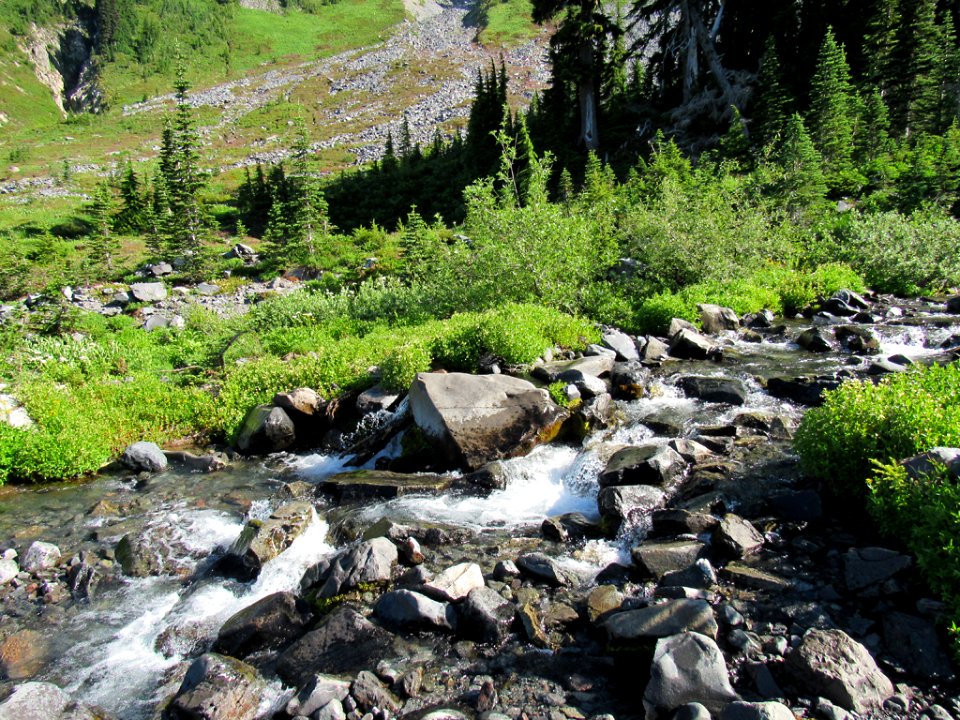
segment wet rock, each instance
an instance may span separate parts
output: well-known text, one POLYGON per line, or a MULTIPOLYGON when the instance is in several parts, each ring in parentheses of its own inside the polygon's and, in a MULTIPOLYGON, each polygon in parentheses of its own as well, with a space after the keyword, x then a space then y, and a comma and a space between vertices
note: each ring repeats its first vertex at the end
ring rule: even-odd
POLYGON ((516 614, 516 606, 495 591, 487 587, 480 587, 471 591, 459 609, 460 616, 459 631, 463 636, 491 644, 500 644, 508 637, 516 614))
POLYGON ((648 382, 648 374, 645 368, 638 362, 616 363, 610 375, 611 390, 613 397, 626 400, 639 399, 644 395, 648 382))
POLYGON ((55 720, 60 718, 70 703, 70 697, 56 685, 46 682, 27 682, 18 686, 13 690, 12 694, 0 703, 0 720, 55 720))
POLYGON ((722 569, 722 575, 736 586, 775 592, 786 592, 794 586, 789 580, 774 574, 739 563, 731 563, 722 569))
POLYGON ((399 400, 400 396, 398 393, 386 390, 381 385, 376 385, 362 392, 357 398, 356 403, 358 411, 363 415, 384 411, 390 408, 399 400))
POLYGON ((602 333, 602 341, 606 346, 615 351, 617 360, 622 361, 639 361, 639 355, 634 340, 624 333, 615 329, 608 329, 602 333))
POLYGON ((820 328, 814 327, 804 331, 797 337, 795 342, 803 349, 809 352, 820 353, 825 353, 833 350, 833 346, 820 328))
POLYGON ((698 360, 718 360, 722 355, 722 349, 707 338, 695 330, 685 328, 672 338, 669 350, 671 356, 679 359, 698 360))
POLYGON ((114 549, 115 556, 123 571, 124 575, 131 577, 144 577, 173 574, 177 568, 172 549, 162 539, 146 534, 137 535, 126 534, 120 540, 114 549))
POLYGON ((374 667, 378 661, 388 656, 393 636, 388 632, 372 623, 350 607, 342 606, 330 613, 321 623, 318 628, 308 633, 282 653, 277 663, 276 673, 288 685, 301 686, 309 682, 316 673, 342 674, 358 672, 367 667, 374 667))
POLYGON ((528 641, 541 648, 550 648, 550 642, 545 631, 542 618, 538 610, 530 604, 523 604, 517 612, 517 617, 525 635, 528 641))
POLYGON ((24 680, 34 676, 41 671, 47 658, 47 642, 44 635, 32 630, 22 630, 9 636, 0 643, 0 679, 13 680, 24 680))
POLYGON ((679 385, 688 397, 694 397, 707 402, 725 403, 735 405, 743 405, 746 401, 748 390, 746 384, 741 380, 734 378, 707 376, 688 376, 680 379, 679 385))
POLYGON ((184 451, 164 451, 164 455, 169 462, 175 463, 183 469, 193 472, 201 472, 205 473, 214 472, 227 468, 228 463, 224 454, 214 452, 203 455, 196 455, 192 453, 184 451))
POLYGON ((386 686, 378 679, 374 673, 367 671, 361 671, 351 685, 351 695, 355 700, 358 706, 362 711, 371 712, 376 709, 394 714, 401 708, 398 700, 386 686))
POLYGON ((220 629, 213 649, 217 652, 242 659, 255 652, 279 649, 304 634, 315 617, 308 604, 290 592, 279 592, 267 596, 231 616, 220 629))
POLYGON ((758 329, 764 329, 772 327, 775 320, 775 314, 767 308, 756 313, 752 313, 744 316, 742 324, 746 325, 751 328, 758 329))
POLYGON ((299 445, 304 447, 315 446, 319 444, 324 433, 329 429, 330 421, 326 414, 326 402, 314 389, 304 387, 288 392, 276 393, 271 404, 283 410, 293 423, 295 437, 299 445))
POLYGON ((508 480, 506 470, 501 462, 497 461, 488 464, 478 470, 463 476, 462 480, 465 484, 487 490, 502 490, 506 488, 508 480))
POLYGON ((911 566, 913 561, 910 557, 885 548, 867 547, 869 548, 852 548, 844 555, 845 569, 845 580, 848 589, 852 591, 862 590, 870 586, 878 584, 892 577, 897 573, 911 566))
POLYGON ((811 629, 804 636, 800 645, 787 656, 786 668, 792 679, 810 693, 824 697, 845 709, 860 713, 865 713, 881 707, 884 701, 894 693, 893 684, 879 669, 867 649, 840 630, 825 630, 811 629))
POLYGON ((609 460, 598 481, 601 487, 629 485, 648 485, 667 488, 685 471, 686 463, 678 453, 665 445, 648 444, 639 446, 624 448, 616 452, 609 460))
POLYGON ((236 659, 208 652, 196 660, 190 667, 176 695, 171 703, 169 713, 174 720, 253 720, 257 715, 261 697, 266 690, 266 684, 253 667, 236 659))
POLYGON ((602 529, 599 524, 589 519, 581 513, 565 513, 567 514, 545 519, 541 526, 541 532, 545 538, 558 542, 565 542, 587 538, 596 538, 602 536, 602 529))
POLYGON ((941 679, 952 678, 954 674, 950 661, 940 641, 939 636, 933 623, 918 617, 898 612, 885 613, 882 620, 883 633, 887 650, 903 667, 909 673, 915 676, 928 679, 941 679))
POLYGON ((354 548, 344 551, 333 560, 328 573, 322 578, 317 595, 321 598, 332 598, 356 587, 361 583, 382 582, 390 579, 393 568, 398 561, 398 552, 396 546, 387 538, 376 538, 363 542, 354 548))
POLYGON ((407 631, 416 630, 441 631, 454 631, 457 626, 457 612, 449 602, 438 602, 420 593, 402 589, 385 593, 376 604, 375 613, 385 626, 395 629, 407 631))
POLYGON ((660 580, 660 588, 677 587, 707 590, 716 586, 718 582, 716 572, 707 558, 701 558, 686 568, 679 570, 665 573, 660 580))
POLYGON ((670 720, 711 720, 711 715, 708 709, 698 702, 687 703, 681 706, 670 716, 670 720))
POLYGON ((588 375, 584 375, 578 371, 566 371, 558 376, 558 381, 568 383, 568 400, 573 400, 583 398, 590 398, 608 393, 609 388, 606 381, 596 377, 588 375), (578 398, 570 397, 570 393, 574 392, 580 396, 578 398))
POLYGON ((706 462, 714 457, 714 453, 704 445, 694 440, 683 438, 674 438, 668 442, 667 446, 675 451, 682 457, 684 461, 690 464, 698 464, 706 462))
POLYGON ((219 571, 229 576, 244 580, 249 580, 259 575, 262 566, 288 548, 313 520, 315 515, 312 505, 306 502, 295 501, 279 506, 266 521, 253 520, 248 522, 238 538, 218 564, 219 571))
POLYGON ((542 553, 528 553, 518 557, 516 563, 522 574, 537 582, 542 582, 555 587, 577 584, 577 578, 562 568, 556 560, 542 553))
POLYGON ((960 296, 955 296, 948 299, 945 304, 945 308, 947 312, 956 314, 960 314, 960 296))
POLYGON ((667 496, 663 490, 652 486, 644 485, 635 485, 631 486, 607 487, 600 490, 598 497, 598 509, 606 525, 611 531, 615 532, 623 522, 634 522, 647 515, 664 504, 667 496))
POLYGON ((526 381, 503 375, 474 376, 461 373, 419 373, 411 386, 409 398, 412 415, 418 427, 453 466, 474 470, 493 460, 524 454, 538 444, 553 439, 570 412, 551 401, 546 390, 538 389, 526 381))
POLYGON ((516 578, 520 576, 520 572, 513 560, 506 560, 498 561, 494 568, 493 576, 497 580, 501 581, 508 580, 512 578, 516 578))
POLYGON ((167 299, 167 292, 163 283, 159 282, 155 283, 135 283, 130 286, 130 293, 135 300, 139 302, 158 302, 167 299))
POLYGON ((710 713, 718 715, 727 704, 739 699, 730 684, 725 659, 713 639, 698 633, 689 632, 662 639, 657 642, 649 682, 644 693, 643 702, 647 720, 668 720, 674 710, 687 703, 700 702, 710 713))
POLYGON ((856 326, 841 326, 834 329, 834 334, 836 338, 841 344, 842 347, 852 353, 873 355, 879 353, 881 349, 879 338, 872 331, 867 328, 856 326))
POLYGON ((813 490, 804 490, 794 491, 788 490, 771 495, 768 501, 770 508, 781 519, 792 522, 810 522, 820 519, 823 514, 822 501, 819 493, 813 490))
POLYGON ((640 353, 640 361, 643 363, 658 363, 666 359, 669 355, 669 346, 661 340, 652 336, 648 336, 643 343, 643 347, 640 353))
POLYGON ((121 456, 121 462, 134 472, 160 472, 167 467, 167 459, 164 453, 154 442, 137 442, 128 446, 121 456))
POLYGON ((763 544, 764 538, 754 527, 750 522, 732 513, 728 513, 721 518, 719 525, 715 528, 713 537, 715 545, 725 556, 740 559, 759 551, 763 544))
POLYGON ((261 405, 249 410, 236 437, 235 445, 241 453, 255 455, 282 451, 292 446, 296 440, 294 423, 283 409, 269 405, 261 405))
POLYGON ((12 581, 18 574, 20 572, 20 568, 14 559, 0 558, 0 587, 1 587, 12 581))
POLYGON ((706 546, 701 542, 694 540, 662 540, 658 541, 646 541, 633 548, 631 555, 635 565, 652 577, 659 580, 664 574, 684 569, 692 565, 703 555, 706 546))
POLYGON ((718 334, 726 330, 736 330, 740 325, 740 320, 736 313, 730 308, 724 307, 718 305, 705 303, 697 305, 697 309, 700 313, 701 324, 701 328, 704 333, 711 334, 718 334))
POLYGON ((465 598, 473 589, 485 586, 481 568, 475 563, 461 563, 446 569, 440 573, 430 582, 424 585, 423 592, 431 596, 444 601, 455 602, 465 598))
POLYGON ((931 450, 908 459, 901 461, 909 477, 913 479, 918 479, 935 471, 937 467, 942 466, 946 467, 951 477, 955 479, 960 479, 960 449, 956 448, 936 447, 931 450))
POLYGON ((555 382, 568 373, 574 373, 584 376, 601 377, 609 374, 615 366, 615 354, 611 353, 588 356, 570 361, 550 363, 535 367, 532 373, 535 378, 550 383, 555 382))
POLYGON ((887 360, 882 359, 870 363, 866 371, 868 375, 874 376, 901 373, 906 372, 909 367, 887 360))
POLYGON ((719 522, 716 517, 704 512, 693 512, 688 510, 671 508, 653 512, 651 537, 659 537, 686 534, 698 535, 712 530, 719 522))
POLYGON ((672 339, 685 330, 698 331, 697 327, 691 322, 684 319, 675 317, 670 321, 667 331, 667 337, 672 339))
POLYGON ((623 594, 613 585, 598 585, 588 595, 586 601, 587 618, 592 623, 596 624, 615 611, 619 610, 624 600, 623 594))
POLYGON ((668 601, 643 608, 615 613, 602 623, 611 645, 618 646, 629 642, 652 638, 661 638, 690 631, 716 638, 718 627, 712 607, 706 601, 681 599, 668 601))
POLYGON ((487 679, 482 684, 477 697, 476 706, 477 711, 481 713, 489 712, 499 703, 499 697, 492 680, 487 679))
POLYGON ((286 705, 286 712, 290 717, 303 716, 310 716, 333 701, 341 702, 348 697, 350 689, 350 683, 336 677, 322 674, 315 676, 305 685, 298 692, 286 705))
POLYGON ((412 494, 439 494, 449 489, 455 480, 450 476, 438 475, 426 473, 409 474, 378 470, 357 470, 331 476, 323 481, 320 486, 321 490, 344 502, 365 501, 376 499, 390 499, 412 494))
POLYGON ((61 559, 61 552, 58 546, 51 543, 39 541, 34 541, 30 546, 23 557, 21 563, 21 567, 28 572, 35 573, 56 567, 59 563, 61 559))
POLYGON ((778 702, 750 702, 736 701, 725 707, 719 720, 796 720, 792 711, 784 705, 778 702))
POLYGON ((411 698, 418 697, 422 687, 424 676, 424 672, 422 667, 415 667, 402 675, 399 681, 399 691, 406 697, 411 698))
POLYGON ((812 406, 819 406, 822 402, 823 393, 828 390, 833 390, 840 386, 842 379, 832 376, 820 376, 818 377, 779 378, 770 378, 767 383, 767 390, 773 397, 788 399, 801 404, 812 406))
POLYGON ((71 565, 67 573, 67 584, 74 599, 79 601, 91 599, 100 580, 100 574, 96 566, 83 562, 78 562, 71 565))

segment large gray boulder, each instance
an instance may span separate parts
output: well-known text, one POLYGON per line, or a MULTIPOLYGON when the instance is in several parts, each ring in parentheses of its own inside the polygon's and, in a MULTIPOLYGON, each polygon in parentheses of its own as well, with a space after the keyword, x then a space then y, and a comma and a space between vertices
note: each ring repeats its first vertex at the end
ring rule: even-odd
POLYGON ((58 546, 51 543, 39 541, 34 541, 30 546, 22 558, 21 565, 22 569, 32 573, 40 572, 57 566, 61 559, 61 552, 58 546))
POLYGON ((764 702, 747 702, 737 701, 725 706, 719 720, 796 720, 794 713, 787 707, 781 703, 772 701, 764 702))
POLYGON ((543 553, 535 552, 521 555, 517 559, 516 564, 522 574, 536 582, 543 582, 555 587, 576 584, 577 578, 560 567, 559 562, 543 553))
POLYGON ((811 629, 804 635, 800 645, 787 656, 786 669, 793 681, 811 694, 824 697, 843 708, 858 713, 866 713, 880 708, 885 700, 895 692, 890 680, 880 671, 868 650, 841 630, 827 630, 811 629))
POLYGON ((258 713, 261 698, 266 691, 266 683, 253 667, 237 659, 208 652, 196 660, 189 668, 179 689, 170 705, 169 714, 173 720, 254 720, 258 713))
POLYGON ((651 638, 661 638, 685 632, 696 632, 713 638, 717 637, 718 625, 712 608, 706 601, 690 599, 678 599, 638 609, 619 612, 612 615, 602 624, 611 644, 619 645, 651 638))
POLYGON ((623 522, 634 523, 639 521, 642 517, 647 516, 664 505, 668 496, 662 489, 647 485, 605 487, 599 491, 597 501, 599 511, 604 524, 609 531, 616 531, 623 522))
POLYGON ((633 548, 631 555, 635 564, 649 575, 657 579, 662 578, 667 572, 674 572, 686 569, 702 557, 706 549, 705 544, 697 540, 687 539, 677 539, 675 540, 645 540, 639 545, 633 548))
POLYGON ((644 693, 643 702, 646 720, 666 720, 671 717, 674 710, 688 703, 701 703, 711 714, 718 715, 725 706, 740 698, 731 686, 725 661, 722 653, 714 640, 699 633, 687 632, 662 639, 657 642, 649 682, 644 693))
POLYGON ((56 685, 46 682, 27 682, 16 687, 13 692, 0 705, 0 720, 58 720, 70 702, 70 697, 56 685))
POLYGON ((321 598, 331 598, 357 587, 360 583, 381 582, 389 580, 394 566, 398 561, 398 551, 396 545, 387 538, 379 537, 364 542, 342 553, 332 562, 328 574, 323 579, 317 594, 321 598))
POLYGON ((600 487, 627 485, 650 485, 665 488, 671 486, 681 475, 686 467, 686 463, 678 453, 666 445, 654 444, 648 444, 640 446, 623 448, 611 457, 599 478, 600 487))
POLYGON ((296 439, 294 423, 283 409, 269 405, 261 405, 249 410, 236 436, 235 447, 244 454, 265 454, 282 451, 291 447, 296 439))
POLYGON ((748 521, 732 513, 728 513, 722 517, 713 534, 713 540, 719 551, 729 557, 742 559, 759 551, 764 541, 763 535, 748 521))
POLYGON ((605 346, 613 350, 616 354, 616 359, 622 361, 637 361, 640 359, 636 344, 634 340, 620 330, 614 329, 608 329, 602 333, 602 339, 605 346))
POLYGON ((448 602, 456 602, 466 598, 471 591, 484 585, 483 573, 479 565, 469 562, 465 562, 446 568, 422 587, 424 593, 441 601, 448 602))
POLYGON ((290 717, 305 716, 310 716, 334 700, 339 701, 345 700, 349 694, 350 688, 350 682, 331 676, 319 674, 302 687, 298 692, 286 705, 286 712, 290 717))
POLYGON ((696 330, 685 328, 672 337, 669 349, 670 356, 678 359, 701 360, 716 360, 722 356, 722 349, 696 330))
POLYGON ((748 389, 745 383, 737 378, 706 376, 687 376, 680 379, 679 385, 687 396, 697 398, 706 402, 725 403, 738 406, 745 404, 748 393, 748 389))
POLYGON ((717 305, 704 303, 705 304, 698 304, 697 308, 700 313, 701 325, 703 332, 710 334, 717 334, 726 330, 736 330, 740 325, 740 320, 735 311, 730 308, 717 305))
POLYGON ((395 629, 403 630, 454 631, 457 625, 457 614, 455 608, 448 602, 438 602, 420 593, 404 589, 386 592, 376 604, 375 613, 385 626, 395 629))
POLYGON ((257 576, 265 563, 274 558, 290 546, 293 542, 309 525, 316 515, 310 502, 295 501, 283 504, 265 521, 254 520, 247 523, 240 535, 220 562, 219 567, 222 572, 238 579, 248 580, 257 576))
POLYGON ((305 633, 314 616, 308 603, 289 592, 279 592, 267 596, 231 616, 221 627, 214 647, 214 651, 242 659, 255 652, 281 648, 305 633))
POLYGON ((926 452, 904 460, 900 463, 905 469, 909 477, 917 479, 934 472, 939 467, 945 467, 952 478, 960 480, 960 448, 935 447, 926 452))
POLYGON ((167 458, 162 450, 153 442, 140 441, 129 445, 124 451, 121 457, 121 462, 127 467, 135 472, 159 472, 165 469, 168 463, 167 458))
POLYGON ((504 375, 477 376, 460 373, 419 373, 410 388, 409 401, 414 421, 428 439, 452 466, 475 470, 493 460, 522 455, 538 444, 553 439, 570 413, 552 401, 546 390, 538 389, 529 382, 504 375))
POLYGON ((161 301, 167 298, 167 292, 163 282, 156 282, 154 283, 135 283, 130 286, 130 293, 133 298, 139 302, 156 302, 161 301))
POLYGON ((504 641, 508 636, 516 615, 516 606, 492 589, 485 586, 471 591, 459 609, 460 615, 459 630, 464 636, 487 643, 498 644, 504 641))
POLYGON ((852 591, 861 591, 871 586, 879 584, 892 577, 899 572, 912 566, 913 562, 911 557, 886 548, 872 547, 852 548, 844 555, 845 567, 845 577, 847 588, 852 591))

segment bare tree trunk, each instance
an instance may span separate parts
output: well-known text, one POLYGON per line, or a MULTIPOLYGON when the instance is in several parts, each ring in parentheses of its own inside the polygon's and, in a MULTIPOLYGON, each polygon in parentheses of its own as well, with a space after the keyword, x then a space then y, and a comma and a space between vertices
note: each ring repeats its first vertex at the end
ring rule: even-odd
POLYGON ((723 3, 720 7, 718 19, 714 23, 716 30, 712 36, 708 33, 701 16, 696 9, 695 4, 688 1, 685 4, 690 13, 690 22, 696 34, 697 42, 720 89, 728 112, 731 107, 741 110, 737 105, 736 96, 718 55, 713 41, 719 28, 719 24, 723 11, 723 3))
POLYGON ((680 35, 685 39, 685 53, 682 67, 683 87, 683 102, 687 104, 693 96, 699 76, 699 67, 698 50, 695 30, 691 23, 691 14, 693 10, 690 6, 689 0, 684 0, 681 4, 681 18, 682 26, 680 35))
POLYGON ((579 53, 583 74, 578 85, 578 96, 580 109, 581 127, 581 142, 588 151, 593 151, 599 149, 599 137, 596 96, 593 77, 594 50, 592 41, 582 43, 579 53))

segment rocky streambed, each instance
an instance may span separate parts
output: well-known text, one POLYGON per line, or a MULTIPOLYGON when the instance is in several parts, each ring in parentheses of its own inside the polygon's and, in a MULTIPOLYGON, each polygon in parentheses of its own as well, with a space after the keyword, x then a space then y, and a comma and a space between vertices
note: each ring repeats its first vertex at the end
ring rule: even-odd
MULTIPOLYGON (((169 453, 151 472, 148 452, 140 473, 118 469, 83 484, 0 489, 0 631, 0 718, 148 718, 380 720, 395 717, 509 720, 604 718, 960 718, 960 694, 942 629, 942 605, 925 590, 912 557, 879 538, 853 509, 833 505, 820 486, 800 473, 789 441, 807 405, 844 379, 904 371, 912 363, 950 361, 960 343, 960 318, 941 302, 867 298, 841 293, 816 317, 786 321, 764 315, 738 319, 718 308, 704 308, 704 334, 676 322, 669 338, 631 338, 613 330, 583 358, 552 358, 532 369, 533 384, 503 376, 421 375, 406 399, 368 392, 353 402, 366 417, 355 436, 324 432, 328 448, 351 444, 355 453, 288 451, 203 464, 182 453, 169 453), (534 386, 559 380, 576 408, 559 408, 534 386), (477 421, 500 432, 477 434, 477 421), (445 431, 451 443, 430 442, 445 431)), ((318 401, 294 392, 260 413, 247 438, 259 452, 292 442, 318 401)))

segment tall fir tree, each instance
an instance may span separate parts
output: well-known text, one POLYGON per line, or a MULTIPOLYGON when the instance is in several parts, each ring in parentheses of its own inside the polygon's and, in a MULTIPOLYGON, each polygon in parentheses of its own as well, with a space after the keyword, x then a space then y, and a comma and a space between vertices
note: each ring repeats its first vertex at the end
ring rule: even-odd
POLYGON ((800 115, 795 113, 788 120, 777 159, 782 175, 777 187, 778 192, 795 218, 800 219, 824 200, 827 191, 827 187, 823 171, 823 161, 808 132, 800 115))
POLYGON ((822 157, 827 181, 831 188, 849 191, 853 172, 852 155, 855 121, 855 97, 843 46, 837 43, 832 28, 828 27, 818 58, 817 66, 811 84, 809 122, 810 134, 815 145, 822 157))
POLYGON ((147 231, 148 202, 132 164, 128 162, 125 166, 120 181, 120 192, 121 206, 114 224, 115 229, 121 232, 134 233, 141 233, 147 231))
POLYGON ((938 72, 941 52, 941 34, 936 22, 936 0, 915 0, 903 3, 903 16, 896 47, 891 108, 895 124, 902 133, 909 135, 917 133, 935 133, 940 131, 941 78, 938 72))
POLYGON ((895 47, 897 43, 897 30, 900 24, 900 0, 875 0, 872 10, 867 18, 863 40, 864 78, 868 83, 878 88, 882 96, 889 92, 892 79, 895 47))
POLYGON ((767 39, 757 76, 755 95, 751 104, 752 109, 751 140, 757 148, 762 149, 773 143, 784 131, 793 99, 784 84, 780 60, 774 37, 770 35, 767 39))
POLYGON ((89 237, 87 259, 92 270, 99 275, 113 273, 116 256, 119 250, 119 241, 112 231, 113 220, 114 202, 112 191, 108 183, 104 181, 98 184, 95 192, 91 209, 91 213, 93 220, 93 229, 89 237))

